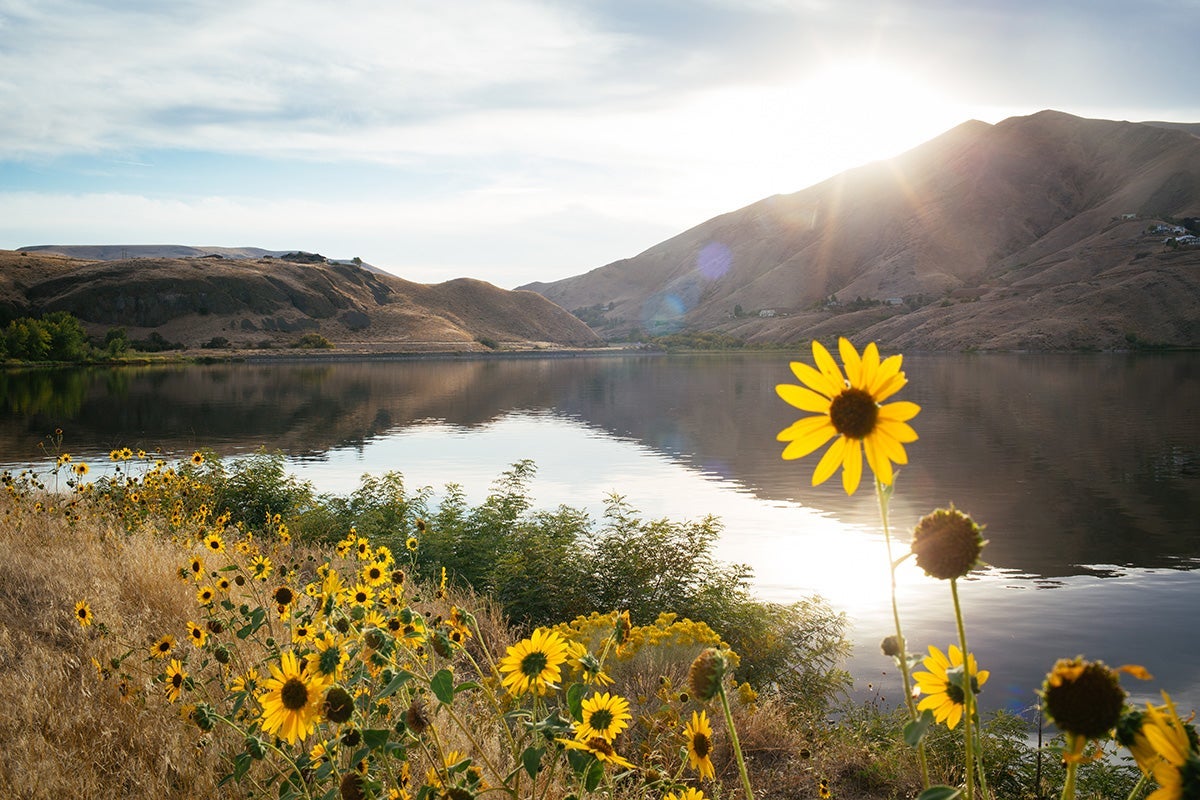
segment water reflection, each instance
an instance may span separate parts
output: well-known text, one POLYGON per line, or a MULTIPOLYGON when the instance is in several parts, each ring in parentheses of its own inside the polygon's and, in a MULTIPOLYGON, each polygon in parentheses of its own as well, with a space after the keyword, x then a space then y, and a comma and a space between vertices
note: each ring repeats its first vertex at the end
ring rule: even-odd
MULTIPOLYGON (((339 448, 357 449, 431 419, 470 429, 518 412, 550 413, 638 443, 701 471, 742 486, 764 501, 794 501, 852 524, 873 525, 877 514, 868 492, 848 499, 834 480, 816 489, 808 485, 815 459, 785 464, 773 436, 794 418, 794 411, 777 399, 772 387, 790 379, 783 356, 567 358, 563 359, 234 365, 163 368, 64 370, 1 373, 0 462, 37 459, 36 442, 60 426, 71 449, 104 453, 117 445, 181 452, 204 445, 229 454, 264 447, 281 449, 297 458, 318 459, 339 448)), ((932 508, 952 501, 987 524, 989 563, 1046 581, 1087 574, 1120 574, 1125 567, 1193 568, 1200 560, 1195 521, 1200 514, 1200 358, 1195 353, 1157 356, 1089 355, 910 356, 905 362, 911 385, 902 394, 925 409, 914 423, 922 438, 908 447, 911 463, 900 474, 893 518, 904 528, 932 508)), ((508 461, 529 456, 518 446, 508 461)))

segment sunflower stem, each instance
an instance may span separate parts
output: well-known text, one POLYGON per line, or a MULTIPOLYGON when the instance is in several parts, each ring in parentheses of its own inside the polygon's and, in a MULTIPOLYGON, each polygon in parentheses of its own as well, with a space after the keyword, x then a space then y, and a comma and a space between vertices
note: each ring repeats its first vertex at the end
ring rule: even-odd
POLYGON ((1135 800, 1139 797, 1149 778, 1148 773, 1142 773, 1139 779, 1130 792, 1127 797, 1127 800, 1135 800))
MULTIPOLYGON (((897 582, 896 575, 897 563, 893 556, 889 522, 889 496, 880 480, 876 476, 875 481, 876 493, 884 535, 890 575, 891 603, 896 635, 900 649, 898 660, 901 672, 905 700, 911 722, 915 722, 918 718, 916 706, 913 697, 906 642, 903 635, 897 600, 897 582)), ((920 741, 917 746, 918 759, 922 777, 923 788, 928 789, 930 785, 929 772, 924 742, 920 741)))
POLYGON ((1066 777, 1063 788, 1063 792, 1061 796, 1061 800, 1074 800, 1075 794, 1075 788, 1076 772, 1078 765, 1077 760, 1072 759, 1068 761, 1066 769, 1066 777))
POLYGON ((725 688, 725 682, 722 680, 718 691, 730 738, 737 762, 746 800, 753 800, 753 793, 744 759, 725 688))
POLYGON ((975 783, 974 777, 974 698, 972 683, 971 656, 968 649, 962 612, 957 589, 957 578, 951 578, 950 583, 964 667, 962 691, 963 695, 964 714, 966 719, 964 727, 965 762, 965 788, 967 800, 973 800, 975 783))

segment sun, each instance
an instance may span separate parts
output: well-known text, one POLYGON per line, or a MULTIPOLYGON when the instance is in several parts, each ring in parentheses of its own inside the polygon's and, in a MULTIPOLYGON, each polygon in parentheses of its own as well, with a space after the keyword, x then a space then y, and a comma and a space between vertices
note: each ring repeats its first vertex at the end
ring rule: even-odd
POLYGON ((808 123, 799 122, 813 133, 824 131, 831 155, 843 154, 860 163, 890 157, 931 138, 965 120, 962 109, 916 69, 869 57, 842 57, 825 60, 795 78, 791 88, 794 102, 803 109, 808 123))

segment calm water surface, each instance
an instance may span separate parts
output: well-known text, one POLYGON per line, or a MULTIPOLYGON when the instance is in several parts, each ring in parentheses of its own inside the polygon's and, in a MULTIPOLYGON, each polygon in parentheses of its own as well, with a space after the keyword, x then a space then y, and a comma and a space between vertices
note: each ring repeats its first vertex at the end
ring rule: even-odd
MULTIPOLYGON (((712 513, 724 520, 720 557, 753 566, 759 595, 783 602, 818 592, 850 617, 856 648, 851 665, 861 688, 871 683, 895 694, 898 681, 876 645, 891 629, 885 548, 872 492, 845 497, 836 478, 821 488, 808 486, 816 458, 783 463, 775 434, 800 415, 776 398, 774 384, 793 381, 784 355, 638 357, 470 361, 395 361, 0 372, 0 466, 21 466, 39 459, 38 442, 57 426, 65 431, 65 448, 99 468, 113 447, 156 449, 181 456, 203 446, 231 456, 265 447, 287 452, 295 472, 325 492, 348 493, 363 473, 403 472, 410 487, 459 484, 478 502, 498 475, 517 459, 534 459, 539 467, 532 488, 538 506, 574 505, 599 513, 607 494, 618 493, 649 517, 694 518, 712 513)), ((1143 663, 1157 680, 1128 686, 1141 701, 1166 688, 1184 707, 1200 707, 1200 354, 1128 355, 907 355, 908 386, 899 397, 923 406, 891 509, 900 554, 918 517, 951 501, 986 525, 988 568, 960 588, 972 648, 992 675, 982 698, 987 707, 1026 708, 1055 658, 1082 654, 1114 664, 1143 663)), ((948 588, 906 563, 900 574, 901 611, 910 643, 945 647, 955 640, 948 588)))

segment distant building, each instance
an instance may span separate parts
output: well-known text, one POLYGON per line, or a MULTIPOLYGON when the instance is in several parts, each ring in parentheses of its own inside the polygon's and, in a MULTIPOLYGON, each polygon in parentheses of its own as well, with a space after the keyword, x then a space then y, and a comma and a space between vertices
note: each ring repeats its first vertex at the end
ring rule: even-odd
POLYGON ((1125 213, 1121 215, 1121 220, 1132 220, 1137 218, 1137 213, 1125 213))
POLYGON ((884 300, 885 305, 902 305, 904 302, 903 298, 899 297, 889 297, 884 300))
POLYGON ((764 309, 759 311, 759 317, 776 317, 776 311, 772 309, 764 309))

